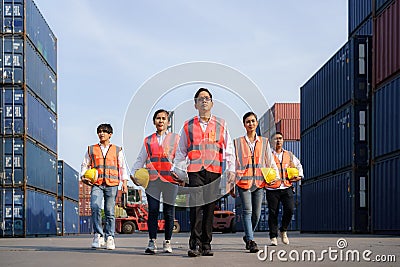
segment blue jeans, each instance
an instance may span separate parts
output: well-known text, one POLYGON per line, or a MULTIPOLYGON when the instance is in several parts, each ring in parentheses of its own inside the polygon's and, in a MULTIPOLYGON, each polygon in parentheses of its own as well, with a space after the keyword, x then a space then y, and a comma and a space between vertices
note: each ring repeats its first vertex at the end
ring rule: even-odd
POLYGON ((149 239, 157 239, 158 221, 159 210, 160 204, 160 195, 162 192, 163 200, 163 212, 165 223, 165 240, 171 240, 174 223, 175 211, 174 205, 176 198, 178 190, 178 186, 170 183, 166 183, 159 180, 155 180, 150 182, 146 190, 146 193, 148 205, 148 218, 147 222, 149 234, 149 239))
POLYGON ((248 240, 254 240, 254 231, 257 226, 260 218, 262 202, 263 194, 263 188, 252 188, 246 190, 237 186, 242 205, 242 220, 246 238, 248 240))
POLYGON ((109 187, 111 186, 99 185, 101 186, 93 186, 91 190, 91 205, 93 225, 94 233, 98 233, 106 239, 110 236, 114 237, 115 231, 115 215, 114 217, 115 202, 118 189, 118 186, 109 187), (101 212, 103 201, 104 198, 104 205, 105 223, 104 232, 103 230, 101 212))

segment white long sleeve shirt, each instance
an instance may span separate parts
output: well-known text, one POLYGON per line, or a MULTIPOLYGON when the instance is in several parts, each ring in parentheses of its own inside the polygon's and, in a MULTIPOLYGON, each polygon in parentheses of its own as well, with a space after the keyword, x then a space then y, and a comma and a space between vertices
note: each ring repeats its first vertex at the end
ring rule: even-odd
MULTIPOLYGON (((303 177, 303 169, 299 159, 293 154, 293 163, 299 172, 299 177, 303 177)), ((280 162, 282 162, 283 156, 283 152, 287 150, 282 149, 282 151, 281 153, 277 153, 274 149, 273 151, 274 155, 276 155, 278 158, 280 162)), ((275 189, 271 188, 266 188, 269 190, 271 190, 284 189, 289 188, 283 184, 285 183, 281 183, 280 187, 275 189)))
MULTIPOLYGON (((186 161, 188 153, 188 137, 185 132, 183 127, 180 133, 180 139, 177 150, 175 155, 175 159, 173 167, 174 171, 177 172, 187 169, 187 161, 186 161)), ((235 172, 235 152, 233 142, 231 138, 227 127, 227 123, 225 121, 224 130, 224 134, 225 140, 223 154, 223 158, 226 161, 227 171, 235 172)), ((205 133, 208 123, 208 122, 203 122, 199 116, 199 120, 201 128, 205 133)))
MULTIPOLYGON (((121 150, 118 155, 119 176, 120 181, 121 180, 128 180, 129 178, 125 161, 124 155, 122 151, 123 150, 121 150)), ((91 160, 87 150, 81 165, 81 177, 85 175, 84 174, 91 166, 91 160)), ((101 144, 99 144, 103 155, 103 157, 105 157, 109 148, 111 144, 104 146, 101 144)))

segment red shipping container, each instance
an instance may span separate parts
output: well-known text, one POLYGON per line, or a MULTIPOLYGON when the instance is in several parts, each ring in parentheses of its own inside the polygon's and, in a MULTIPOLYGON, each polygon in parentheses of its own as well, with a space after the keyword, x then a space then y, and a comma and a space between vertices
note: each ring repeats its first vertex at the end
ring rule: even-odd
POLYGON ((91 186, 87 185, 80 181, 79 184, 79 198, 84 197, 90 197, 91 193, 91 186))
POLYGON ((276 131, 284 133, 283 134, 283 136, 285 140, 300 140, 300 119, 281 119, 276 125, 276 131))
POLYGON ((400 0, 395 0, 380 14, 374 18, 373 47, 374 47, 373 66, 373 86, 375 90, 378 86, 378 85, 389 78, 394 76, 400 72, 400 0))
POLYGON ((282 119, 300 119, 300 103, 275 103, 271 108, 272 115, 274 116, 275 123, 279 122, 282 119))
POLYGON ((79 215, 82 216, 89 216, 91 215, 90 200, 90 195, 89 197, 81 198, 80 196, 79 203, 79 215))

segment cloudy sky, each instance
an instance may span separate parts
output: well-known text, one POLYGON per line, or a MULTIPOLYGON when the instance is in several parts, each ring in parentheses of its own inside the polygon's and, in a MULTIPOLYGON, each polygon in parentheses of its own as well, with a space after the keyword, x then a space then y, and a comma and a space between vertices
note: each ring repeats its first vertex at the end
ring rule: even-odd
MULTIPOLYGON (((142 1, 122 0, 116 1, 94 0, 34 0, 58 39, 58 156, 78 170, 87 145, 97 143, 96 125, 108 121, 114 128, 113 143, 129 147, 128 166, 132 165, 144 136, 151 133, 152 127, 147 116, 152 115, 154 108, 162 107, 176 111, 176 132, 180 129, 183 120, 195 114, 191 100, 199 84, 190 84, 156 97, 156 102, 146 103, 147 97, 135 101, 135 95, 159 73, 189 62, 214 62, 239 72, 253 82, 260 90, 269 106, 279 102, 299 102, 301 86, 347 41, 347 0, 284 0, 246 1, 208 0, 204 1, 150 0, 142 1), (126 132, 125 119, 137 126, 135 130, 126 132)), ((233 138, 244 132, 239 118, 260 99, 252 90, 235 92, 239 102, 227 100, 235 98, 226 89, 210 85, 215 98, 216 114, 227 118, 233 138), (229 111, 237 117, 227 115, 229 111)), ((146 89, 145 95, 151 96, 153 91, 146 89)))

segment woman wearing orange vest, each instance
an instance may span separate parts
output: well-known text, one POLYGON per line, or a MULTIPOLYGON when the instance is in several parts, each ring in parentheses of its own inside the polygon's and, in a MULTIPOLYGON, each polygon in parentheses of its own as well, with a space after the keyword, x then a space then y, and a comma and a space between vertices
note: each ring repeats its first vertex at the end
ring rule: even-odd
POLYGON ((292 218, 294 207, 294 200, 293 196, 292 183, 301 180, 303 176, 303 170, 300 161, 294 156, 292 152, 283 149, 284 138, 282 132, 276 132, 273 141, 273 150, 274 158, 279 170, 279 179, 266 185, 266 196, 268 204, 268 214, 269 234, 272 246, 277 246, 278 228, 278 222, 279 204, 282 203, 283 208, 283 212, 281 224, 281 227, 279 228, 281 240, 283 244, 289 244, 289 240, 287 236, 287 230, 292 218), (289 179, 287 169, 287 168, 296 168, 298 171, 298 176, 289 179))
POLYGON ((122 148, 110 143, 110 139, 113 133, 113 130, 110 124, 100 124, 97 128, 99 143, 94 145, 89 146, 81 166, 81 178, 83 182, 92 185, 91 192, 91 207, 94 232, 94 236, 92 244, 92 248, 100 248, 105 245, 107 249, 111 250, 115 249, 114 235, 115 231, 115 218, 114 214, 115 202, 118 186, 121 180, 123 181, 122 190, 127 193, 127 184, 128 176, 124 156, 122 152, 122 148), (85 172, 90 168, 96 168, 98 175, 97 180, 93 183, 88 182, 84 176, 85 172), (104 231, 102 226, 101 211, 103 199, 104 199, 104 212, 106 217, 104 231))
POLYGON ((254 239, 254 231, 258 224, 261 212, 262 201, 264 194, 265 180, 260 168, 272 167, 278 173, 277 167, 273 158, 268 139, 257 135, 256 130, 258 123, 256 114, 253 112, 247 112, 243 117, 243 124, 246 130, 246 135, 238 138, 234 140, 236 156, 236 183, 242 206, 242 221, 245 233, 243 239, 246 245, 246 249, 255 254, 259 250, 254 239))
POLYGON ((175 159, 174 172, 178 174, 186 171, 189 178, 190 202, 190 221, 191 233, 189 241, 188 257, 207 256, 214 256, 211 250, 212 232, 212 227, 214 216, 214 211, 217 198, 220 196, 219 185, 219 179, 224 171, 222 168, 223 159, 226 161, 227 171, 229 178, 234 180, 235 165, 234 148, 224 120, 211 114, 213 103, 212 95, 207 88, 199 88, 194 96, 194 103, 199 115, 186 121, 181 132, 181 136, 175 159))
POLYGON ((147 222, 149 234, 149 241, 144 253, 148 254, 155 254, 157 247, 156 243, 158 227, 158 220, 160 201, 160 195, 162 192, 163 204, 163 211, 165 222, 165 239, 163 243, 163 251, 167 253, 172 253, 171 239, 174 222, 175 212, 174 206, 178 190, 177 182, 176 178, 171 175, 171 170, 174 159, 177 146, 179 139, 179 135, 172 133, 168 133, 167 130, 169 123, 169 112, 160 108, 153 114, 153 122, 156 128, 156 132, 145 138, 143 146, 132 169, 132 175, 138 169, 143 167, 144 165, 149 172, 150 177, 148 186, 146 189, 146 193, 148 204, 149 213, 147 222))

